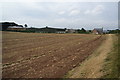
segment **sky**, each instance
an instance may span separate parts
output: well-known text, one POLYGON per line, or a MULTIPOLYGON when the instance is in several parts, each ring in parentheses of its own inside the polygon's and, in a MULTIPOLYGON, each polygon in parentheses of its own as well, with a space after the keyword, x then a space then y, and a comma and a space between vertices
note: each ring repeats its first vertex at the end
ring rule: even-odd
POLYGON ((22 24, 22 25, 26 24, 30 27, 35 27, 39 28, 47 26, 50 27, 61 28, 78 29, 84 28, 88 30, 88 29, 99 28, 103 27, 105 29, 117 29, 118 27, 118 2, 76 2, 70 1, 72 2, 59 2, 55 1, 51 2, 50 1, 44 2, 35 1, 31 2, 32 1, 28 2, 29 1, 25 2, 24 1, 18 2, 14 2, 15 1, 11 2, 2 2, 2 4, 0 7, 0 15, 3 15, 1 16, 0 17, 0 21, 5 21, 14 22, 18 24, 22 24))

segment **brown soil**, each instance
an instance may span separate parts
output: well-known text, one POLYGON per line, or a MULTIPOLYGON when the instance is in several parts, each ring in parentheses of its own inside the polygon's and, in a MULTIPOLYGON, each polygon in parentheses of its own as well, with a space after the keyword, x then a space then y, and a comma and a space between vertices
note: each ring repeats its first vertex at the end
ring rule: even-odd
POLYGON ((107 38, 99 48, 87 59, 81 64, 81 66, 75 68, 70 71, 69 72, 66 77, 69 78, 67 77, 72 78, 99 78, 103 76, 103 72, 102 71, 105 59, 106 58, 108 53, 111 52, 111 51, 113 47, 113 41, 111 35, 106 35, 107 38))
POLYGON ((48 34, 26 33, 12 33, 4 32, 3 35, 3 60, 2 58, 3 64, 3 78, 61 78, 70 70, 77 66, 89 56, 101 43, 104 39, 104 37, 99 35, 95 35, 83 34, 82 35, 78 34, 48 34))

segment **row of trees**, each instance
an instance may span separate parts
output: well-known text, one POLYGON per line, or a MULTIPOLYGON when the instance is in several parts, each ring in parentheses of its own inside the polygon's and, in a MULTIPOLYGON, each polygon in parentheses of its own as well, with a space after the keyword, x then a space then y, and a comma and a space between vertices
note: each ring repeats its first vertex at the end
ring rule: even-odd
MULTIPOLYGON (((6 30, 9 26, 19 26, 24 27, 22 25, 19 25, 13 22, 9 23, 11 22, 2 22, 4 23, 0 23, 0 30, 4 30, 2 31, 6 30)), ((76 33, 81 33, 86 34, 91 33, 91 30, 86 31, 84 28, 80 28, 82 29, 78 29, 77 28, 76 33)), ((111 34, 120 33, 120 30, 118 29, 114 30, 107 30, 108 32, 107 33, 111 34)), ((34 32, 36 31, 30 30, 25 30, 28 32, 34 32)), ((24 26, 26 29, 28 26, 26 23, 24 26)))
POLYGON ((108 30, 110 34, 113 34, 120 33, 120 30, 118 29, 114 30, 108 30))
MULTIPOLYGON (((84 28, 79 29, 75 30, 78 32, 76 33, 81 33, 86 34, 91 33, 91 30, 86 31, 84 28)), ((113 34, 120 33, 120 30, 118 29, 114 30, 108 30, 109 35, 110 34, 113 34)), ((23 25, 25 26, 25 28, 29 27, 26 25, 28 24, 23 25)))
MULTIPOLYGON (((91 33, 91 30, 86 31, 83 27, 80 31, 80 29, 77 30, 77 33, 81 33, 86 34, 91 33)), ((114 30, 107 30, 108 32, 107 33, 109 34, 113 34, 120 33, 120 30, 118 29, 114 30)), ((102 32, 105 33, 106 34, 106 32, 102 32)))

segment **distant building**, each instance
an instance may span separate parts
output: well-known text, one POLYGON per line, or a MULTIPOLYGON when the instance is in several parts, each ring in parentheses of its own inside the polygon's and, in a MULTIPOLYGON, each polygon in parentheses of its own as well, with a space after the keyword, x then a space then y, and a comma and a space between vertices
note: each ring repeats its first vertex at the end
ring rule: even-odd
POLYGON ((103 34, 103 28, 94 28, 92 32, 94 34, 103 34))
POLYGON ((43 33, 66 33, 66 28, 63 29, 59 28, 53 28, 49 27, 45 26, 47 27, 37 29, 36 32, 43 33))
POLYGON ((102 31, 105 33, 103 34, 107 34, 111 31, 107 30, 102 31))
POLYGON ((66 32, 69 33, 76 33, 76 30, 74 29, 67 29, 66 32))
MULTIPOLYGON (((20 27, 24 27, 21 25, 19 25, 13 22, 0 22, 0 30, 4 31, 8 29, 8 28, 13 29, 11 28, 16 26, 16 28, 20 27)), ((15 29, 15 28, 14 27, 14 29, 15 29)))
POLYGON ((26 30, 31 32, 35 32, 40 28, 36 28, 32 27, 30 28, 26 28, 26 30))
POLYGON ((17 25, 19 26, 10 26, 6 29, 9 30, 15 31, 13 30, 18 31, 25 30, 27 29, 22 27, 24 26, 21 25, 17 25))

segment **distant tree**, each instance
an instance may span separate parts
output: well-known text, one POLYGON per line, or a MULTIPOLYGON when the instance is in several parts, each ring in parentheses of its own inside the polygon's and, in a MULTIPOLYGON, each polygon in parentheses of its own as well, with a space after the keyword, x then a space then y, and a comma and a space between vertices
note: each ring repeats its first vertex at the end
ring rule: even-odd
POLYGON ((36 28, 34 27, 29 27, 32 28, 36 28))
POLYGON ((109 33, 113 34, 120 33, 120 30, 118 29, 114 30, 109 30, 109 33))
POLYGON ((92 32, 90 29, 89 32, 92 32))
POLYGON ((79 29, 76 30, 78 34, 79 33, 82 31, 79 29))
POLYGON ((63 28, 66 30, 67 30, 67 28, 63 28))
POLYGON ((81 30, 79 29, 76 30, 78 34, 79 33, 88 34, 90 32, 87 32, 83 27, 81 30))
POLYGON ((86 31, 83 27, 81 30, 83 33, 86 32, 86 31))
POLYGON ((23 25, 25 26, 25 28, 29 27, 26 25, 28 24, 23 25))

